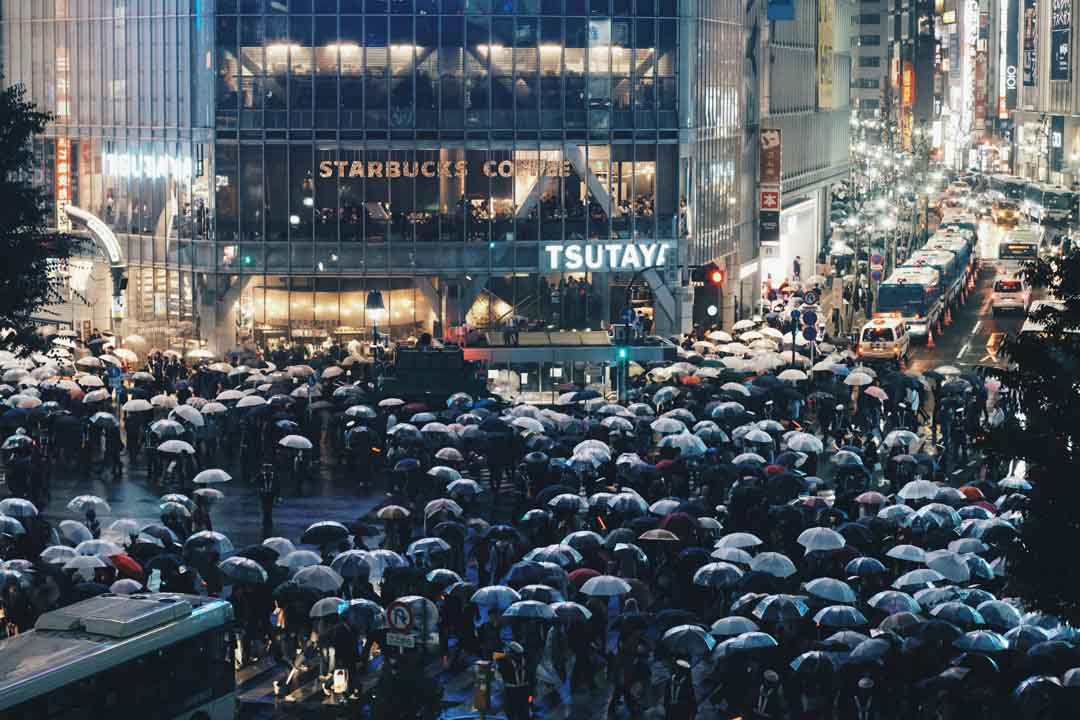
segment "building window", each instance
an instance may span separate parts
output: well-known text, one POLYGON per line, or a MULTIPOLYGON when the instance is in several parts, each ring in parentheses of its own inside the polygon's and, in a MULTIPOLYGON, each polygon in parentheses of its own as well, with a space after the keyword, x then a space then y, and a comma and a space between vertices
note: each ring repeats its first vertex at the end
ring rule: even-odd
POLYGON ((858 101, 858 107, 863 110, 877 110, 880 106, 880 101, 877 99, 862 99, 858 101))
POLYGON ((881 42, 881 36, 876 34, 871 35, 860 35, 858 39, 858 46, 880 46, 881 42))
POLYGON ((854 87, 862 89, 878 89, 880 86, 880 82, 878 78, 857 78, 854 83, 854 87))
POLYGON ((858 58, 858 66, 860 67, 873 68, 880 67, 881 63, 881 56, 864 56, 858 58))
POLYGON ((881 23, 881 19, 882 17, 880 13, 865 13, 861 14, 855 14, 851 16, 851 25, 876 25, 881 23))

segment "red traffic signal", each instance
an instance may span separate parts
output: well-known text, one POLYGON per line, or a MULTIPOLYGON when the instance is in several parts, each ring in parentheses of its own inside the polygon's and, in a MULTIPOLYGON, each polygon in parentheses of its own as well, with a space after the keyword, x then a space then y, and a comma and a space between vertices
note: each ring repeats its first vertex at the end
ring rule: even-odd
POLYGON ((698 282, 715 286, 723 286, 725 279, 725 272, 716 263, 710 263, 693 268, 691 278, 694 282, 698 282))

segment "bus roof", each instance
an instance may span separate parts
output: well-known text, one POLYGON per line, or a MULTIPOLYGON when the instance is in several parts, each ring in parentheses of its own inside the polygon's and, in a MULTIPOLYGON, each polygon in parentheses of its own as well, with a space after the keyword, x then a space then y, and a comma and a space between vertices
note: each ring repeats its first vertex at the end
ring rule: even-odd
POLYGON ((105 594, 41 615, 33 630, 0 641, 0 711, 139 657, 159 648, 168 646, 228 623, 233 617, 232 604, 221 600, 196 596, 160 593, 123 596, 105 594))
POLYGON ((1041 239, 1038 233, 1032 230, 1026 229, 1008 231, 1003 237, 1001 242, 1006 243, 1040 243, 1041 239))
POLYGON ((903 264, 908 267, 917 267, 921 264, 938 265, 945 265, 956 262, 956 258, 955 254, 948 250, 928 249, 922 249, 913 252, 909 259, 903 264))
POLYGON ((917 284, 932 285, 937 283, 939 279, 939 272, 936 268, 925 266, 915 267, 903 266, 895 269, 893 273, 889 275, 883 284, 917 284))

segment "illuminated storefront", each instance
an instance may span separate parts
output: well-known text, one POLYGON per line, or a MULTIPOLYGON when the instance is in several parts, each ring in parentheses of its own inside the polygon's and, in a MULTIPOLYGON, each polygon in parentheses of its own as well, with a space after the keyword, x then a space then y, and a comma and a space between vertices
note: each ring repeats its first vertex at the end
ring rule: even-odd
POLYGON ((5 4, 1 12, 7 79, 26 83, 32 98, 59 116, 39 150, 50 187, 63 188, 57 157, 70 155, 70 196, 57 198, 98 217, 118 237, 129 277, 126 320, 216 344, 362 336, 375 325, 395 336, 453 327, 483 315, 474 304, 508 309, 536 321, 593 328, 618 316, 630 277, 653 268, 666 299, 664 325, 675 330, 684 323, 677 295, 686 266, 731 254, 743 219, 737 202, 743 178, 742 5, 721 2, 686 17, 674 0, 302 0, 270 3, 250 0, 132 4, 120 11, 112 4, 45 0, 33 11, 24 3, 5 4), (375 288, 390 300, 384 317, 367 317, 364 297, 375 288))

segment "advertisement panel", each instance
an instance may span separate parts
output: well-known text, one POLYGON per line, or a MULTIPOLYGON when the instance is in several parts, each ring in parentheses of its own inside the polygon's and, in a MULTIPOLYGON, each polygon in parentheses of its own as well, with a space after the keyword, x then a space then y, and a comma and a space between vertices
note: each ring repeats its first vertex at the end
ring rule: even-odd
POLYGON ((915 93, 915 76, 914 67, 911 62, 905 61, 903 63, 901 94, 901 105, 905 108, 909 108, 913 106, 915 93))
POLYGON ((833 0, 818 0, 817 82, 818 109, 828 109, 832 108, 834 71, 833 64, 833 25, 834 7, 833 0))
POLYGON ((1064 137, 1065 129, 1064 116, 1059 115, 1055 115, 1050 117, 1050 125, 1048 137, 1048 163, 1051 171, 1062 171, 1064 168, 1064 137))
POLYGON ((1000 88, 999 117, 1003 119, 1008 118, 1008 111, 1016 108, 1018 96, 1018 76, 1019 0, 1001 0, 1001 33, 999 70, 1000 74, 999 82, 1000 88))
POLYGON ((1023 84, 1026 88, 1035 86, 1037 75, 1037 0, 1024 0, 1023 23, 1023 84))
POLYGON ((1050 61, 1050 80, 1069 80, 1071 76, 1071 10, 1072 0, 1052 0, 1051 4, 1050 45, 1051 54, 1050 61))
POLYGON ((767 9, 767 19, 773 21, 790 21, 795 19, 795 4, 794 0, 768 0, 767 9))
POLYGON ((56 137, 56 152, 54 174, 54 191, 56 214, 56 226, 59 232, 69 232, 71 228, 71 222, 66 212, 66 208, 72 201, 72 168, 71 143, 68 137, 56 137))

